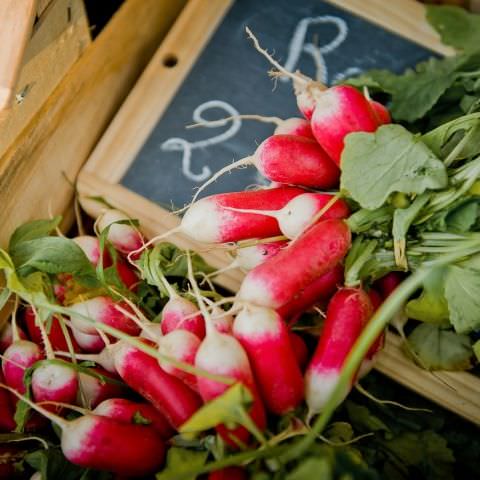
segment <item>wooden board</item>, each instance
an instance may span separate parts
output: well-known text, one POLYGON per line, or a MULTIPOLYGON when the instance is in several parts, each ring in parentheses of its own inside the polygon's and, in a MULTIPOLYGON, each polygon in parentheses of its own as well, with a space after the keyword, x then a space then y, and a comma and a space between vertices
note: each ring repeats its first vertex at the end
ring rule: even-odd
MULTIPOLYGON (((213 0, 206 9, 204 0, 190 0, 188 5, 154 57, 93 153, 79 177, 78 187, 86 210, 95 217, 104 208, 97 202, 89 200, 90 196, 101 195, 110 203, 139 219, 148 237, 152 237, 178 225, 178 218, 122 184, 125 175, 154 128, 165 113, 178 90, 182 94, 182 84, 192 68, 206 43, 226 14, 231 2, 227 0, 213 0), (171 68, 172 62, 173 57, 177 59, 176 66, 171 68), (188 41, 195 42, 188 46, 188 41)), ((417 367, 402 354, 399 344, 399 339, 394 336, 389 336, 387 347, 378 364, 378 369, 399 382, 475 423, 480 424, 480 379, 468 373, 427 372, 417 367)), ((379 13, 372 12, 374 23, 399 34, 419 39, 437 53, 451 53, 440 44, 437 36, 427 27, 422 17, 417 15, 422 7, 409 0, 399 0, 394 2, 388 2, 389 9, 385 10, 379 0, 379 13)), ((228 260, 224 252, 208 250, 180 235, 175 235, 169 238, 180 246, 199 250, 212 265, 219 267, 226 265, 228 260)), ((219 277, 219 284, 235 291, 240 283, 241 275, 233 270, 219 277)), ((355 11, 361 3, 354 0, 337 2, 344 8, 355 11)), ((248 93, 253 97, 256 89, 249 86, 248 93)), ((259 132, 255 138, 263 138, 259 132)), ((164 187, 159 182, 158 189, 164 187)))
POLYGON ((0 245, 5 245, 14 228, 26 221, 64 212, 68 209, 74 193, 65 176, 73 180, 141 72, 178 15, 184 5, 184 0, 127 0, 110 22, 74 65, 52 94, 0 160, 0 225, 0 245))
POLYGON ((36 13, 36 0, 3 0, 0 5, 0 111, 9 108, 13 99, 16 84, 19 74, 21 68, 24 51, 30 37, 32 28, 36 13))
POLYGON ((15 97, 8 112, 0 118, 0 158, 44 103, 65 75, 91 42, 87 17, 82 0, 54 0, 39 18, 34 27, 33 33, 25 50, 21 72, 14 93, 15 97))

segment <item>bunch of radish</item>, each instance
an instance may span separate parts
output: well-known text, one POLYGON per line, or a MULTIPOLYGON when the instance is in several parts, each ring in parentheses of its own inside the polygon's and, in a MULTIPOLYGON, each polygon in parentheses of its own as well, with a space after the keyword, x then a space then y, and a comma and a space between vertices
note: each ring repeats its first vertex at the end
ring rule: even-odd
MULTIPOLYGON (((345 135, 358 131, 370 132, 389 120, 388 110, 350 86, 337 86, 325 89, 298 73, 294 77, 298 107, 304 117, 277 121, 277 132, 261 143, 253 154, 238 164, 252 163, 275 187, 214 195, 192 202, 177 229, 198 243, 235 245, 236 256, 229 268, 240 268, 247 273, 228 310, 200 290, 188 251, 188 273, 180 283, 162 272, 147 272, 143 260, 149 255, 150 245, 124 213, 107 209, 96 222, 97 236, 80 236, 73 239, 100 277, 106 268, 114 268, 121 284, 98 290, 80 285, 72 272, 63 272, 52 279, 55 307, 45 314, 45 305, 23 305, 1 337, 2 371, 0 394, 0 429, 7 432, 15 428, 14 409, 20 399, 61 429, 61 449, 68 460, 81 466, 134 477, 152 474, 161 469, 171 437, 205 405, 223 395, 232 384, 240 383, 251 395, 244 424, 219 423, 215 429, 228 449, 234 450, 265 441, 268 416, 293 415, 306 401, 309 417, 320 412, 336 384, 347 355, 383 298, 370 288, 343 286, 343 262, 351 246, 351 232, 348 225, 349 205, 334 192, 338 186, 345 135), (307 348, 304 335, 295 332, 300 316, 317 310, 326 311, 316 349, 307 348), (147 284, 157 286, 161 309, 155 319, 142 306, 136 290, 147 284), (71 409, 81 414, 75 420, 64 419, 71 409)), ((351 385, 370 369, 375 356, 383 345, 383 334, 371 347, 359 372, 351 380, 351 385)), ((212 177, 196 194, 221 175, 230 166, 212 177)), ((244 479, 242 469, 232 469, 230 473, 244 479)), ((210 478, 223 478, 221 472, 214 472, 210 478)))

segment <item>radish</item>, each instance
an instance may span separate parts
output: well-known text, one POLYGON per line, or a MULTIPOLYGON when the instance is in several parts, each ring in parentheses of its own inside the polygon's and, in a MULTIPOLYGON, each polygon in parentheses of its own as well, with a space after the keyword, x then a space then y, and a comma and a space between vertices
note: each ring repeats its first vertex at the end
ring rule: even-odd
POLYGON ((291 345, 293 351, 299 367, 302 372, 305 368, 307 366, 309 354, 307 346, 305 342, 302 337, 294 332, 290 331, 288 333, 291 345))
MULTIPOLYGON (((68 350, 68 343, 60 324, 60 319, 54 316, 51 321, 50 330, 48 333, 48 338, 53 349, 56 350, 68 350)), ((37 344, 43 344, 41 329, 39 327, 36 323, 36 317, 32 307, 27 307, 24 312, 24 319, 30 339, 37 344)), ((74 351, 78 352, 81 349, 74 338, 70 338, 74 351)), ((65 326, 68 332, 72 333, 69 328, 65 326)))
POLYGON ((186 330, 192 333, 200 339, 204 338, 205 334, 205 322, 200 312, 195 304, 187 299, 179 295, 170 285, 162 275, 161 280, 165 287, 170 298, 163 308, 161 315, 161 332, 165 335, 175 330, 181 329, 186 330))
MULTIPOLYGON (((78 236, 72 239, 82 250, 92 265, 96 267, 100 260, 101 255, 100 246, 100 242, 98 238, 94 236, 86 235, 81 235, 83 236, 78 236)), ((103 266, 106 267, 110 265, 111 263, 110 257, 106 248, 103 253, 103 266)))
POLYGON ((74 312, 71 316, 72 325, 79 331, 93 336, 96 332, 96 328, 87 320, 83 317, 89 317, 97 321, 110 326, 130 335, 135 336, 139 334, 141 329, 134 321, 116 307, 129 311, 128 305, 124 302, 116 302, 109 297, 104 296, 100 296, 88 300, 82 301, 71 306, 70 310, 74 312))
MULTIPOLYGON (((187 330, 173 330, 159 339, 158 344, 160 353, 166 356, 193 366, 195 361, 195 357, 201 341, 195 334, 187 330)), ((176 367, 166 360, 159 360, 159 364, 165 372, 180 379, 191 388, 197 390, 197 383, 195 375, 184 371, 176 367)))
POLYGON ((102 338, 98 333, 92 334, 87 334, 75 328, 72 328, 72 334, 75 340, 83 351, 90 353, 98 353, 106 346, 105 342, 102 338))
POLYGON ((340 166, 340 160, 344 145, 344 139, 347 134, 354 132, 373 132, 378 128, 378 122, 376 116, 367 98, 355 88, 347 85, 338 85, 321 92, 314 92, 315 101, 315 109, 311 121, 311 127, 317 141, 338 166, 340 166))
POLYGON ((111 398, 100 403, 92 412, 95 415, 105 416, 121 422, 134 423, 138 414, 146 420, 150 422, 150 424, 160 435, 164 439, 170 438, 174 433, 174 431, 164 416, 158 410, 148 403, 141 403, 135 402, 122 398, 111 398))
MULTIPOLYGON (((13 406, 10 400, 10 396, 4 389, 0 388, 0 432, 9 432, 13 431, 16 427, 16 423, 14 419, 14 411, 13 406)), ((0 370, 0 382, 4 383, 3 373, 0 370)))
POLYGON ((327 189, 337 186, 340 175, 339 169, 317 141, 312 139, 294 135, 277 134, 269 137, 260 144, 253 155, 237 161, 221 169, 199 188, 194 196, 193 202, 206 187, 214 182, 222 175, 240 166, 254 165, 263 176, 271 181, 314 188, 327 189))
POLYGON ((117 273, 120 279, 127 289, 135 292, 137 288, 139 282, 139 278, 134 268, 133 268, 125 261, 121 258, 117 258, 115 268, 116 266, 117 273))
MULTIPOLYGON (((112 419, 101 415, 87 414, 72 421, 68 421, 50 412, 24 397, 17 394, 17 396, 58 426, 61 431, 61 448, 64 455, 70 462, 83 467, 101 470, 107 470, 114 473, 131 476, 143 476, 155 473, 163 463, 165 455, 165 446, 164 441, 154 428, 143 425, 134 425, 112 419)), ((11 392, 16 394, 15 390, 8 388, 11 392)))
POLYGON ((318 303, 329 299, 335 292, 339 286, 343 284, 344 272, 343 266, 339 264, 329 271, 319 277, 300 291, 296 293, 290 301, 276 310, 283 319, 293 322, 295 317, 310 309, 318 303))
MULTIPOLYGON (((320 412, 330 397, 336 385, 346 358, 374 311, 368 294, 360 289, 342 288, 332 298, 329 304, 326 317, 321 336, 313 357, 308 367, 305 379, 306 389, 306 398, 310 415, 320 412)), ((344 397, 349 393, 345 390, 344 397)))
POLYGON ((145 398, 167 418, 172 427, 177 429, 190 418, 192 414, 196 412, 201 405, 201 401, 198 395, 177 378, 168 374, 161 368, 156 359, 139 350, 123 341, 119 341, 113 348, 115 365, 117 371, 122 379, 134 390, 145 398))
POLYGON ((237 192, 213 195, 202 199, 192 204, 183 217, 180 227, 180 231, 195 240, 200 242, 215 243, 234 242, 246 239, 272 237, 281 233, 276 220, 270 217, 247 213, 239 213, 227 210, 226 207, 233 208, 272 210, 279 209, 286 205, 291 199, 305 192, 302 188, 291 187, 282 187, 278 188, 241 192, 237 192))
POLYGON ((299 367, 291 344, 287 327, 278 314, 273 310, 251 305, 243 308, 234 321, 233 332, 247 353, 249 359, 263 399, 268 410, 278 415, 282 415, 294 409, 302 402, 304 394, 304 387, 302 374, 299 367))
POLYGON ((243 281, 237 296, 238 301, 250 303, 275 309, 287 304, 296 294, 319 277, 335 267, 345 256, 351 244, 351 236, 349 228, 342 220, 333 219, 319 222, 314 225, 305 232, 294 242, 274 256, 252 270, 247 274, 243 281))
POLYGON ((391 123, 391 118, 390 113, 386 107, 382 104, 374 100, 369 100, 370 107, 371 107, 375 115, 378 125, 388 124, 391 123))
MULTIPOLYGON (((12 324, 8 323, 1 332, 0 337, 0 354, 3 354, 6 349, 13 343, 13 329, 12 324)), ((21 328, 17 326, 18 333, 19 339, 26 340, 27 336, 21 328)))
MULTIPOLYGON (((258 392, 246 352, 238 341, 231 335, 219 332, 215 328, 201 296, 194 275, 190 256, 187 250, 188 268, 188 276, 206 323, 206 335, 197 351, 195 358, 195 366, 207 372, 241 382, 250 392, 253 398, 253 403, 250 409, 249 414, 259 431, 263 431, 266 425, 266 419, 264 407, 258 392)), ((204 376, 197 375, 197 382, 198 390, 203 400, 207 402, 221 395, 228 389, 230 385, 204 376)), ((245 444, 249 438, 250 434, 244 427, 240 426, 233 429, 229 428, 224 425, 217 425, 216 429, 229 446, 236 448, 239 444, 245 444)))
MULTIPOLYGON (((62 364, 58 363, 49 363, 48 359, 35 369, 32 375, 32 387, 33 397, 36 402, 52 401, 70 404, 75 402, 78 391, 78 376, 74 369, 66 363, 62 364)), ((58 410, 58 407, 49 407, 47 409, 58 410)))
POLYGON ((110 227, 108 231, 107 238, 116 249, 122 253, 127 254, 142 249, 144 242, 143 237, 136 227, 132 224, 124 223, 115 223, 120 221, 127 222, 132 220, 122 212, 112 209, 104 211, 97 220, 97 226, 99 231, 102 232, 105 228, 110 227))
MULTIPOLYGON (((245 213, 254 213, 260 215, 266 215, 275 218, 283 235, 290 239, 294 239, 304 231, 311 223, 317 213, 321 212, 334 197, 333 195, 320 193, 305 193, 290 200, 284 207, 279 210, 260 210, 228 208, 228 210, 245 213)), ((349 208, 345 201, 337 199, 321 216, 318 220, 323 220, 336 218, 338 219, 347 218, 350 214, 349 208)))
POLYGON ((24 382, 24 378, 25 370, 29 368, 44 357, 39 346, 36 344, 27 340, 16 340, 6 350, 3 355, 2 369, 6 384, 21 393, 25 393, 26 390, 24 382))
MULTIPOLYGON (((88 408, 95 408, 100 403, 107 399, 121 396, 125 394, 125 388, 119 384, 106 381, 86 373, 80 372, 79 375, 79 389, 76 402, 80 404, 85 403, 88 408)), ((117 379, 109 372, 99 367, 94 367, 89 370, 108 378, 117 379)))

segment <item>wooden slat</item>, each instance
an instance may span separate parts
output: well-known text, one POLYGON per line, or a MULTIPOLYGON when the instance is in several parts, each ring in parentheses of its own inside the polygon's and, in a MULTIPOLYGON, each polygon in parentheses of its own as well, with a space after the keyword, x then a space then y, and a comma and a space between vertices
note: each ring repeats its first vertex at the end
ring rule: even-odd
POLYGON ((95 41, 87 49, 32 120, 0 160, 0 245, 5 245, 14 228, 25 221, 63 212, 69 204, 73 195, 73 190, 64 177, 74 179, 79 170, 132 86, 174 21, 184 4, 184 0, 127 0, 95 41))
POLYGON ((25 48, 30 37, 33 23, 36 13, 36 0, 3 0, 0 3, 0 111, 9 107, 13 98, 16 84, 22 63, 25 48))
POLYGON ((41 107, 65 75, 91 42, 88 22, 82 0, 54 0, 36 24, 31 38, 26 48, 20 75, 15 92, 16 97, 7 113, 0 120, 0 158, 41 107))
MULTIPOLYGON (((480 425, 480 378, 467 372, 429 372, 416 366, 402 351, 400 336, 389 333, 384 351, 380 355, 375 365, 377 370, 405 386, 474 423, 480 425)), ((83 208, 95 218, 106 208, 101 203, 87 198, 101 193, 106 201, 129 214, 133 218, 138 219, 147 238, 151 238, 176 227, 179 223, 179 219, 155 204, 119 185, 108 184, 92 173, 81 171, 79 185, 83 208)), ((167 238, 181 248, 188 248, 201 253, 206 261, 217 268, 225 267, 230 261, 224 251, 207 249, 204 245, 195 242, 177 233, 167 238)), ((239 270, 231 270, 215 279, 215 282, 233 292, 238 291, 243 275, 239 270)))
POLYGON ((358 16, 377 24, 388 30, 398 34, 414 42, 442 55, 451 55, 455 53, 453 49, 441 43, 439 35, 428 23, 425 18, 425 6, 416 1, 410 0, 326 0, 338 7, 352 12, 358 16))
POLYGON ((122 106, 120 115, 116 116, 105 135, 100 141, 89 160, 86 170, 94 172, 111 183, 119 182, 148 136, 152 128, 164 112, 212 34, 232 3, 232 0, 191 0, 158 50, 133 91, 122 106), (174 67, 165 66, 165 60, 171 58, 177 61, 174 67), (146 108, 143 99, 147 98, 150 105, 155 105, 155 108, 146 108))

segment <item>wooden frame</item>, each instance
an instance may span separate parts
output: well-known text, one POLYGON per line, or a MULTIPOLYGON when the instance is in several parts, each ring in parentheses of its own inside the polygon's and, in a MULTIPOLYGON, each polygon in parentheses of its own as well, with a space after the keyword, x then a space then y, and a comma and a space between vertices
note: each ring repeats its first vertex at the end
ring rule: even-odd
MULTIPOLYGON (((158 120, 164 112, 206 43, 230 7, 232 0, 210 0, 206 9, 205 0, 191 0, 158 50, 137 84, 93 152, 89 160, 79 176, 78 186, 84 208, 94 216, 98 216, 104 207, 88 197, 101 195, 111 204, 140 220, 143 230, 148 237, 153 237, 178 225, 178 218, 155 204, 119 184, 123 176, 158 120), (166 57, 174 54, 178 59, 178 66, 171 70, 163 64, 166 57)), ((468 373, 437 372, 433 373, 420 369, 402 353, 399 338, 389 333, 386 347, 376 365, 376 369, 407 387, 452 410, 470 421, 480 424, 480 379, 468 373)), ((399 34, 416 41, 438 53, 450 54, 451 50, 443 46, 436 35, 423 19, 423 7, 412 0, 396 0, 395 4, 378 0, 369 0, 367 8, 362 0, 328 0, 332 3, 361 15, 399 34)), ((229 260, 222 250, 206 251, 204 245, 196 244, 180 234, 175 234, 168 239, 178 245, 199 251, 214 267, 223 267, 229 260)), ((218 283, 234 291, 238 289, 242 276, 238 271, 232 270, 218 277, 218 283)))

